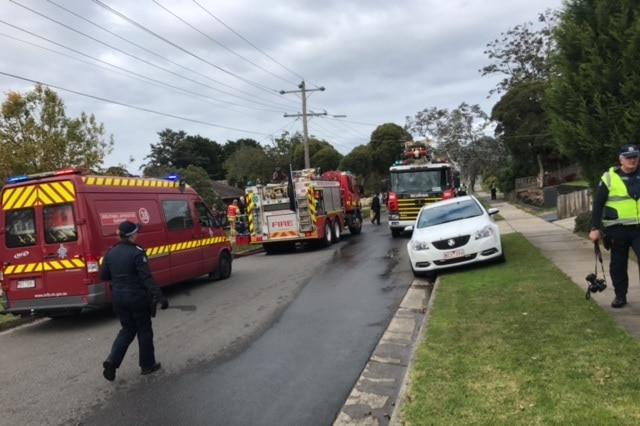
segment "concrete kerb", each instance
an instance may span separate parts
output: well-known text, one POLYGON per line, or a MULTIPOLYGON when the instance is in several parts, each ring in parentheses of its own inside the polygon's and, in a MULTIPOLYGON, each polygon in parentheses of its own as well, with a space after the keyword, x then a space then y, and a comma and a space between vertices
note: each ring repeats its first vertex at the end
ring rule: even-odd
POLYGON ((414 353, 424 334, 423 329, 427 316, 428 308, 425 303, 430 301, 434 286, 428 280, 414 280, 375 349, 333 424, 334 426, 355 425, 388 425, 398 409, 396 405, 400 395, 404 395, 403 388, 407 379, 407 375, 415 358, 414 353))

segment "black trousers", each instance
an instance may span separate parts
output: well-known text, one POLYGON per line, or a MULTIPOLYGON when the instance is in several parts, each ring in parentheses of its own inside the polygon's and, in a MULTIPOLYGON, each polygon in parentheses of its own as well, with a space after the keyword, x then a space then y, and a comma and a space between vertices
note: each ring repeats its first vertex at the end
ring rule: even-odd
POLYGON ((111 352, 108 358, 116 367, 120 367, 129 346, 137 335, 139 350, 139 366, 142 368, 150 368, 156 363, 154 351, 153 332, 150 311, 150 305, 146 291, 142 290, 133 292, 114 291, 112 294, 113 309, 120 322, 122 328, 118 333, 112 345, 111 352))
POLYGON ((379 226, 380 224, 380 210, 373 210, 374 214, 373 218, 371 219, 372 223, 376 223, 376 221, 379 226))
POLYGON ((633 250, 637 258, 640 259, 640 226, 628 226, 615 225, 605 229, 605 234, 611 237, 612 241, 609 271, 616 296, 626 297, 629 285, 628 266, 629 248, 633 250))

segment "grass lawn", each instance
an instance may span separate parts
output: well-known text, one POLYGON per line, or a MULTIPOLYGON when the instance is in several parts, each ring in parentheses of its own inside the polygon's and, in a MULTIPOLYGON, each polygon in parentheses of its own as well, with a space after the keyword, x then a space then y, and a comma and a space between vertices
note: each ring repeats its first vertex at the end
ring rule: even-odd
POLYGON ((410 387, 401 414, 404 425, 640 425, 640 382, 638 378, 640 343, 623 329, 592 300, 586 300, 582 290, 547 259, 520 234, 503 235, 507 263, 443 274, 435 294, 425 336, 417 350, 415 362, 410 375, 410 387))

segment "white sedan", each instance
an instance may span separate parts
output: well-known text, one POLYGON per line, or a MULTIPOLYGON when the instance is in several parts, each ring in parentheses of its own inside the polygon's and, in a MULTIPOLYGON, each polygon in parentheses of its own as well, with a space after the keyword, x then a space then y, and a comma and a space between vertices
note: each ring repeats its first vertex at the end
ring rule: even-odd
POLYGON ((445 200, 423 206, 420 211, 414 225, 411 239, 407 245, 411 266, 414 276, 432 275, 438 270, 475 263, 490 261, 503 262, 505 258, 502 246, 499 229, 492 216, 498 212, 497 208, 486 209, 474 196, 468 195, 445 200))

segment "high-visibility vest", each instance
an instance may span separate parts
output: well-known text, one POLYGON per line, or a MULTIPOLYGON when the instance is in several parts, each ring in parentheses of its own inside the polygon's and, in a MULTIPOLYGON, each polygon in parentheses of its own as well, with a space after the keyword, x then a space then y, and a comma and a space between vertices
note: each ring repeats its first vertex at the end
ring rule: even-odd
POLYGON ((629 196, 627 188, 621 177, 615 172, 615 168, 613 167, 604 173, 601 179, 603 183, 607 186, 609 193, 605 206, 606 207, 617 212, 617 218, 603 218, 603 224, 605 227, 615 225, 635 225, 640 224, 640 201, 635 200, 629 196))
POLYGON ((230 218, 234 218, 238 215, 239 209, 236 205, 232 204, 231 203, 228 207, 227 212, 227 216, 230 218))

